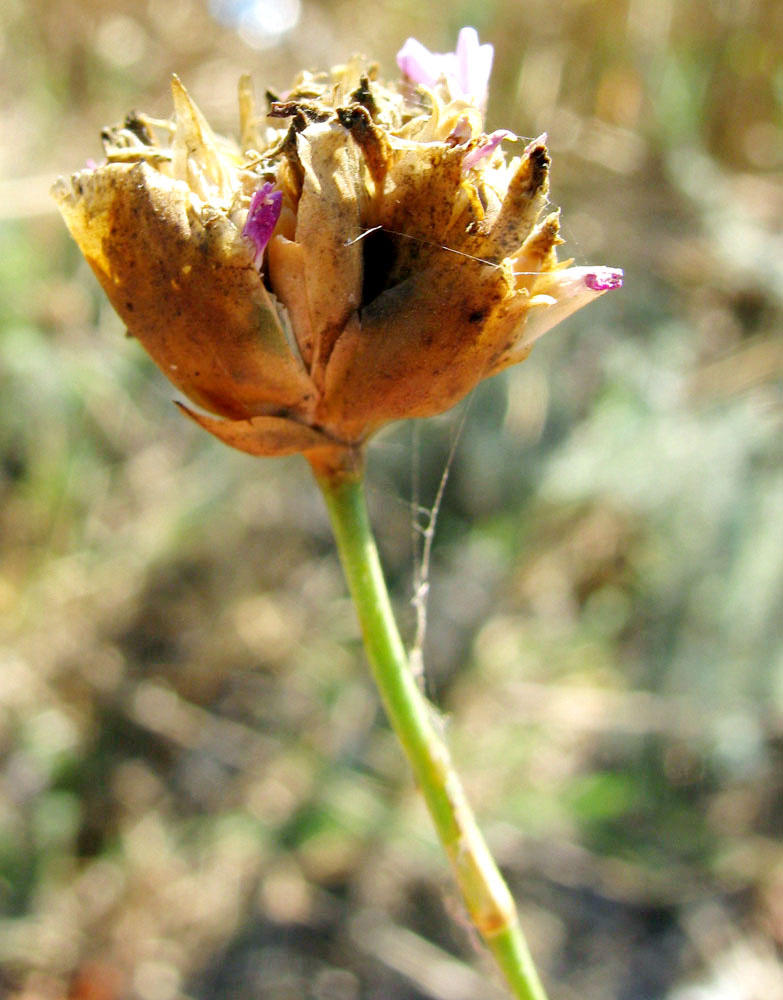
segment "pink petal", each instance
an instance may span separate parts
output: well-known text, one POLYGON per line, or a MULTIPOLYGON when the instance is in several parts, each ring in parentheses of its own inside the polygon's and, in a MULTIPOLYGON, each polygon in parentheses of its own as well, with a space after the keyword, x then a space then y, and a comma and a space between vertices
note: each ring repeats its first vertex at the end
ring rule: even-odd
POLYGON ((548 140, 548 132, 543 132, 536 138, 530 141, 525 148, 523 155, 529 154, 534 148, 544 145, 545 146, 548 140))
POLYGON ((429 87, 434 87, 443 72, 442 57, 435 53, 431 53, 428 49, 414 38, 408 38, 397 55, 397 64, 403 75, 416 84, 422 84, 429 87))
POLYGON ((443 54, 431 52, 417 40, 409 38, 397 55, 398 66, 404 75, 414 83, 432 87, 445 78, 453 97, 473 98, 480 106, 485 105, 493 58, 493 46, 489 44, 480 45, 477 31, 469 26, 460 30, 456 52, 443 54))
POLYGON ((480 160, 492 154, 503 139, 517 139, 518 137, 511 131, 504 129, 500 129, 486 136, 480 144, 466 154, 462 162, 462 167, 465 172, 475 166, 480 160))
POLYGON ((463 95, 474 96, 482 106, 486 101, 494 53, 493 45, 489 44, 481 45, 477 31, 471 27, 463 27, 459 33, 456 54, 457 69, 456 81, 463 95))
POLYGON ((256 265, 259 265, 265 248, 270 239, 281 212, 282 204, 282 192, 275 189, 273 183, 265 182, 252 196, 246 221, 241 234, 255 243, 256 250, 254 258, 256 265))
POLYGON ((452 146, 462 145, 470 141, 473 135, 472 128, 468 116, 461 116, 447 138, 447 143, 452 146))
POLYGON ((528 346, 553 327, 609 290, 622 287, 624 273, 621 269, 606 267, 572 267, 565 269, 542 273, 536 281, 530 303, 531 307, 518 348, 523 348, 528 346))

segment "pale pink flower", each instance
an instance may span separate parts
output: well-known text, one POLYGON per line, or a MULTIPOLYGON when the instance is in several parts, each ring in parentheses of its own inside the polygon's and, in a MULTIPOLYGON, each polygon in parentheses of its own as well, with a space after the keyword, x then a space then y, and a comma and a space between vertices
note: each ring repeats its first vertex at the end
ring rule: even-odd
POLYGON ((476 29, 465 26, 459 33, 456 52, 443 54, 430 52, 427 48, 415 39, 409 38, 397 55, 398 65, 404 76, 412 82, 433 89, 444 83, 451 98, 473 99, 479 107, 485 107, 494 53, 492 44, 480 44, 476 29))

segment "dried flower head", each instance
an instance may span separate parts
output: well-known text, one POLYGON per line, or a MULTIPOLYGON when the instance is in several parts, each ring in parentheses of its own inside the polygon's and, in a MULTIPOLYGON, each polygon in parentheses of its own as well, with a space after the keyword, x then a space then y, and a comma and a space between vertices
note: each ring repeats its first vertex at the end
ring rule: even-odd
POLYGON ((508 160, 500 143, 517 138, 506 130, 485 134, 483 112, 493 50, 466 27, 453 54, 437 55, 410 39, 399 53, 402 83, 384 84, 358 59, 318 77, 304 72, 281 99, 269 94, 266 111, 258 113, 249 78, 239 81, 240 139, 238 145, 216 136, 178 79, 173 79, 174 117, 162 122, 135 113, 103 133, 106 161, 58 182, 53 193, 72 233, 125 324, 171 381, 200 409, 183 408, 196 422, 226 443, 257 456, 360 447, 377 428, 395 419, 433 415, 453 406, 480 380, 524 359, 541 333, 621 281, 621 271, 557 263, 558 213, 541 216, 547 202, 549 159, 543 135, 508 160))

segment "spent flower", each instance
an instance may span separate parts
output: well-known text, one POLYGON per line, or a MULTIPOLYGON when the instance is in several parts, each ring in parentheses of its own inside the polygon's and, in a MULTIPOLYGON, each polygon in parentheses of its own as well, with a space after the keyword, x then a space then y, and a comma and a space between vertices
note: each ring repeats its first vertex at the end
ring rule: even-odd
POLYGON ((217 137, 177 77, 173 79, 174 116, 165 122, 134 113, 103 133, 106 160, 57 183, 53 191, 67 224, 124 323, 168 377, 197 408, 182 407, 191 418, 227 444, 255 455, 355 453, 377 429, 392 420, 437 414, 454 405, 480 381, 525 358, 538 336, 621 281, 621 271, 557 262, 559 213, 546 213, 549 161, 544 135, 509 159, 500 144, 514 135, 503 129, 486 134, 482 115, 493 52, 467 27, 461 32, 456 53, 441 56, 408 39, 398 58, 405 78, 399 85, 380 82, 375 69, 356 59, 323 75, 301 73, 283 99, 270 96, 267 109, 257 110, 250 78, 239 81, 240 141, 217 137))

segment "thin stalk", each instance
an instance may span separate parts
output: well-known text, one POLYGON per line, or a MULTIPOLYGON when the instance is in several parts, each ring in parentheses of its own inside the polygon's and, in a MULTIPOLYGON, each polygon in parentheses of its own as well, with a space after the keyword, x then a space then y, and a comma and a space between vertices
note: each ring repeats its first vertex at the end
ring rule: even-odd
POLYGON ((421 691, 413 675, 393 614, 366 508, 360 460, 336 470, 311 463, 327 505, 344 571, 359 617, 368 658, 390 722, 408 758, 443 847, 451 863, 468 912, 506 978, 514 996, 523 1000, 547 1000, 519 924, 515 904, 480 832, 438 726, 435 712, 421 691))

